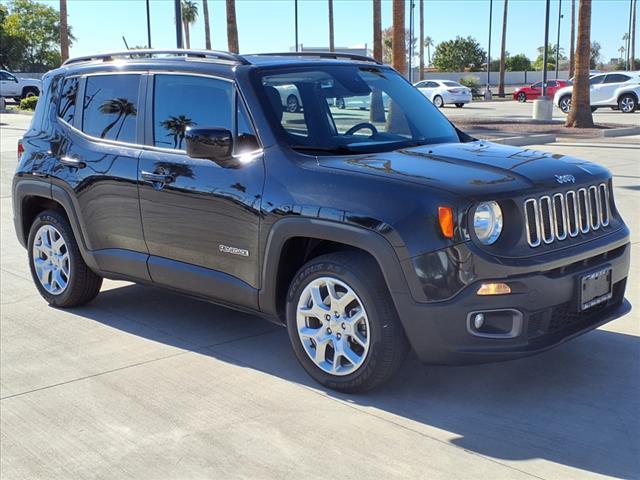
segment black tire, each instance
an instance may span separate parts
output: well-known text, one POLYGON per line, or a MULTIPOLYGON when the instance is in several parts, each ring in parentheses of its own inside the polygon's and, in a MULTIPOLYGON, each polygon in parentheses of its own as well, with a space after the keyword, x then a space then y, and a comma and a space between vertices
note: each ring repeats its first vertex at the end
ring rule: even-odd
POLYGON ((517 96, 517 98, 518 102, 523 103, 524 103, 527 101, 527 97, 525 92, 520 92, 517 96))
POLYGON ((299 111, 300 109, 300 105, 298 100, 296 96, 292 94, 287 97, 287 99, 286 110, 291 113, 294 113, 299 111))
POLYGON ((344 109, 346 108, 346 104, 345 103, 344 98, 339 98, 337 99, 336 100, 336 107, 339 109, 344 109))
POLYGON ((592 114, 594 112, 599 108, 597 107, 592 106, 591 109, 592 114))
POLYGON ((637 110, 638 102, 635 96, 631 94, 622 94, 618 100, 618 106, 619 110, 623 113, 633 113, 637 110))
POLYGON ((22 96, 20 98, 22 99, 34 96, 39 96, 39 90, 35 87, 25 87, 22 92, 22 96))
POLYGON ((566 95, 561 98, 558 105, 562 112, 566 114, 568 114, 570 110, 571 106, 571 97, 570 95, 566 95))
POLYGON ((81 255, 76 241, 68 221, 64 215, 54 210, 46 210, 38 215, 31 226, 28 241, 29 265, 33 280, 40 294, 50 305, 64 308, 82 305, 94 299, 99 292, 102 284, 102 278, 94 273, 86 264, 81 255), (59 294, 55 295, 46 290, 40 281, 35 270, 33 247, 37 231, 44 225, 52 225, 61 235, 65 242, 70 264, 68 283, 65 289, 59 294))
POLYGON ((464 103, 457 103, 454 105, 458 108, 460 108, 464 107, 464 103))
POLYGON ((401 365, 410 347, 383 277, 376 262, 366 254, 345 251, 320 256, 308 262, 298 271, 290 285, 287 297, 287 327, 291 343, 297 359, 312 378, 325 387, 347 393, 354 393, 367 391, 380 385, 389 379, 401 365), (369 350, 362 364, 353 372, 343 376, 334 375, 326 372, 316 365, 307 354, 298 334, 296 316, 298 301, 306 286, 312 281, 321 277, 331 277, 347 284, 361 300, 369 320, 370 342, 369 350))
POLYGON ((433 100, 433 104, 438 108, 442 108, 444 106, 444 102, 442 97, 440 95, 436 95, 433 100))

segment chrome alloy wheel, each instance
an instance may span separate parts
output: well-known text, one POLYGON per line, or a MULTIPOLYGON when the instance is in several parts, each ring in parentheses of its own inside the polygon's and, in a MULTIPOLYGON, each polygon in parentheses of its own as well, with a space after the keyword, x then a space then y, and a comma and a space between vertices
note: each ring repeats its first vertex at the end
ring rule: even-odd
POLYGON ((634 99, 630 96, 625 96, 621 101, 619 106, 620 110, 624 113, 628 113, 632 111, 635 107, 635 103, 634 99))
POLYGON ((322 277, 313 280, 306 286, 300 296, 296 311, 298 336, 308 356, 320 369, 332 375, 343 376, 354 372, 363 365, 370 347, 370 329, 368 317, 361 300, 347 284, 337 279, 329 277, 322 277))
POLYGON ((570 110, 571 106, 571 97, 563 97, 560 101, 559 105, 562 112, 568 114, 570 110))
POLYGON ((33 257, 34 267, 39 281, 46 291, 54 295, 59 295, 65 290, 69 282, 70 276, 70 263, 69 252, 65 241, 60 232, 51 224, 41 226, 36 233, 33 245, 33 257))

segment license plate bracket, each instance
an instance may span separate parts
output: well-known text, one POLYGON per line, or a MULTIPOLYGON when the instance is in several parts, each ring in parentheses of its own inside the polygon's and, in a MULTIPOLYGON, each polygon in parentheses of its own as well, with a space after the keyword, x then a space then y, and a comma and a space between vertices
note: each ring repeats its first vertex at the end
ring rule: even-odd
POLYGON ((594 272, 584 275, 580 279, 580 310, 583 311, 605 302, 612 298, 612 267, 606 267, 594 272))

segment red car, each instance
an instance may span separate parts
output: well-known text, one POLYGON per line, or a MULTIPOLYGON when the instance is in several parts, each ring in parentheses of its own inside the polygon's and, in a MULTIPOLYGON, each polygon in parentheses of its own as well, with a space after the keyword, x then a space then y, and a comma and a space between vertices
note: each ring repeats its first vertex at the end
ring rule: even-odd
MULTIPOLYGON (((536 82, 534 84, 516 89, 513 93, 513 99, 520 102, 524 102, 538 98, 542 95, 542 82, 536 82)), ((548 97, 552 98, 557 90, 571 84, 568 80, 547 80, 547 93, 548 97)))

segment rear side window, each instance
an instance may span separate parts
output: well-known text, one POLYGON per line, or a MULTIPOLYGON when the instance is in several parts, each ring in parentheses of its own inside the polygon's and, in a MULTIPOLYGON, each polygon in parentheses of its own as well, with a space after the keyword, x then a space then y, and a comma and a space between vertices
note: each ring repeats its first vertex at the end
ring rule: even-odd
POLYGON ((138 113, 137 107, 140 76, 125 74, 121 75, 101 75, 87 77, 85 90, 82 129, 86 134, 99 138, 130 143, 134 143, 136 138, 136 121, 138 113))
POLYGON ((79 83, 79 77, 74 77, 72 78, 68 78, 64 81, 61 94, 58 111, 58 116, 70 124, 73 124, 75 113, 76 99, 79 83))
POLYGON ((628 81, 630 78, 629 76, 622 74, 608 74, 605 79, 604 83, 620 83, 628 81))
POLYGON ((154 86, 153 119, 153 146, 179 150, 185 150, 184 140, 186 129, 193 126, 206 127, 220 127, 233 131, 232 124, 232 83, 212 78, 184 75, 155 75, 154 86))

